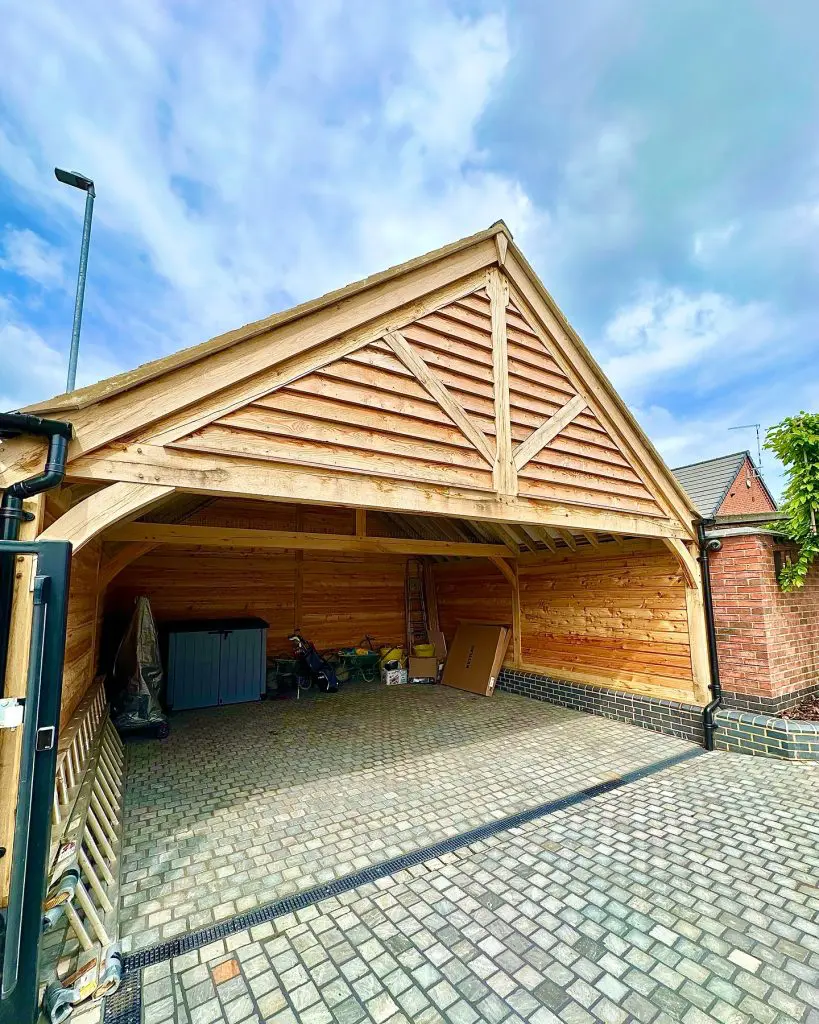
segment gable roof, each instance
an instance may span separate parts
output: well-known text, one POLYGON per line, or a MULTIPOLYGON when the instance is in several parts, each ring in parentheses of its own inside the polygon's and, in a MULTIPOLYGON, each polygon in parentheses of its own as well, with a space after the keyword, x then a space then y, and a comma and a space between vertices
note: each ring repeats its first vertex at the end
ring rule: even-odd
POLYGON ((711 518, 716 515, 744 464, 749 461, 757 478, 775 506, 775 502, 767 488, 748 450, 671 469, 673 474, 685 489, 701 515, 705 518, 711 518))
MULTIPOLYGON (((231 380, 205 373, 195 380, 196 399, 190 393, 179 405, 190 407, 207 393, 214 395, 250 376, 245 346, 259 369, 260 352, 270 368, 301 351, 302 330, 320 322, 324 341, 310 340, 308 347, 315 351, 358 326, 385 319, 385 284, 389 293, 403 291, 396 305, 409 303, 422 278, 453 285, 471 268, 493 264, 509 275, 544 327, 544 337, 559 348, 576 375, 581 374, 589 402, 605 408, 618 432, 664 499, 671 514, 689 531, 696 512, 690 498, 669 469, 514 242, 503 220, 486 230, 292 308, 81 389, 26 407, 32 413, 71 419, 77 433, 68 454, 71 460, 126 436, 135 436, 134 431, 168 415, 167 406, 180 370, 202 363, 203 370, 214 360, 233 359, 238 369, 231 380), (126 418, 111 417, 113 405, 131 401, 131 392, 135 393, 126 418), (162 413, 152 398, 168 378, 162 413), (281 330, 284 341, 276 340, 281 330)), ((30 450, 15 451, 0 473, 9 477, 39 460, 37 445, 29 445, 30 450)))

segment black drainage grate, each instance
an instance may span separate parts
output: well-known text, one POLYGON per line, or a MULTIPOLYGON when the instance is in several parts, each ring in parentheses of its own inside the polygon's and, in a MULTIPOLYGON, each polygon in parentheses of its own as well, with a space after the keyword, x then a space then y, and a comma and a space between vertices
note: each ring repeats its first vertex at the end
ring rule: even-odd
POLYGON ((119 989, 113 994, 105 998, 105 1007, 103 1024, 141 1024, 141 1005, 142 971, 138 970, 125 975, 119 989))
POLYGON ((139 981, 142 969, 203 947, 217 940, 314 905, 328 898, 337 896, 465 847, 503 832, 611 792, 702 755, 706 752, 700 747, 679 754, 556 799, 479 826, 468 831, 385 861, 325 884, 280 899, 266 905, 160 944, 128 954, 123 959, 124 980, 121 990, 106 1002, 105 1024, 138 1024, 140 1009, 139 981), (129 1006, 121 1010, 127 988, 132 991, 131 978, 137 979, 136 994, 136 1010, 129 1006))

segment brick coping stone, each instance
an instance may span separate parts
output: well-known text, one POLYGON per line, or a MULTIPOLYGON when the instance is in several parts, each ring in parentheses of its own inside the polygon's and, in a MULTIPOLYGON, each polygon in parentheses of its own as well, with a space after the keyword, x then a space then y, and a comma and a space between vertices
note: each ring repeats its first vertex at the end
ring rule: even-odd
POLYGON ((715 720, 717 727, 715 738, 717 749, 760 756, 796 760, 819 760, 819 722, 792 720, 769 715, 727 708, 723 708, 716 713, 715 720))

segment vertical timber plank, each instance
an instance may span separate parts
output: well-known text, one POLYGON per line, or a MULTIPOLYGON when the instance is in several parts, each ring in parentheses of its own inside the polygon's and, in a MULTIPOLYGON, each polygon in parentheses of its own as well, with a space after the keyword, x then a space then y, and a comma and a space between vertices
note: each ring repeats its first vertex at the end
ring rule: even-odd
POLYGON ((487 289, 490 299, 493 358, 493 374, 496 436, 496 451, 493 478, 495 488, 500 494, 517 495, 517 476, 512 456, 512 448, 507 346, 506 312, 509 296, 508 284, 497 268, 490 268, 487 272, 487 289))
POLYGON ((512 585, 513 648, 513 668, 520 668, 522 664, 522 638, 521 611, 519 581, 519 571, 516 559, 511 565, 514 575, 514 581, 512 585))
MULTIPOLYGON (((295 553, 294 598, 294 632, 299 632, 301 628, 303 597, 304 549, 298 549, 295 553)), ((295 529, 300 533, 303 529, 303 507, 299 505, 296 509, 295 529)))
MULTIPOLYGON (((18 556, 15 565, 15 585, 12 603, 10 632, 4 697, 25 697, 33 602, 32 586, 36 560, 31 556, 18 556)), ((0 730, 0 845, 8 851, 0 860, 0 906, 7 906, 17 796, 22 730, 0 730)), ((42 530, 45 507, 45 495, 41 494, 23 503, 25 511, 34 514, 34 520, 20 524, 19 540, 34 540, 42 530)))

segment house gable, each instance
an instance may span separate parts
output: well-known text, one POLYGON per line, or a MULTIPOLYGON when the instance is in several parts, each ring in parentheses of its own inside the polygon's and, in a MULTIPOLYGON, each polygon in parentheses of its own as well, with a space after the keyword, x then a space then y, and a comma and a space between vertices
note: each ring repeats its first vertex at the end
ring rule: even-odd
POLYGON ((716 511, 716 515, 727 515, 760 512, 776 512, 776 505, 750 457, 746 456, 739 470, 730 484, 716 511))
MULTIPOLYGON (((570 330, 501 226, 390 273, 390 277, 313 304, 302 317, 281 317, 271 326, 256 327, 227 344, 201 346, 192 361, 173 356, 162 373, 156 369, 123 385, 100 384, 96 397, 70 415, 76 434, 69 457, 68 476, 83 480, 170 480, 177 465, 190 471, 174 481, 183 488, 225 478, 230 465, 245 465, 256 481, 277 466, 284 472, 307 470, 335 476, 334 493, 363 476, 417 486, 416 510, 440 508, 433 499, 455 493, 467 503, 491 502, 495 517, 506 503, 508 521, 519 518, 515 503, 526 509, 529 522, 542 510, 544 524, 563 524, 585 512, 611 532, 692 537, 692 509, 596 365, 570 330)), ((318 482, 305 491, 305 500, 317 500, 318 482)))

